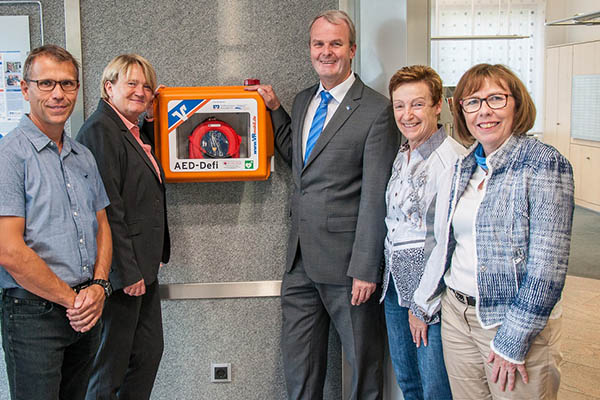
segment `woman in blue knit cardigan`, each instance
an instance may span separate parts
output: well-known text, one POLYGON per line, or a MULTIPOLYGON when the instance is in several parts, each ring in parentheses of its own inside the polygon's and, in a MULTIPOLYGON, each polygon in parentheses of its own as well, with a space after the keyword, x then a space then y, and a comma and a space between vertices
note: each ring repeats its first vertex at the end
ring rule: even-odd
POLYGON ((453 113, 456 132, 461 139, 475 143, 441 181, 445 183, 438 193, 434 226, 435 246, 430 255, 419 287, 415 293, 415 301, 422 310, 424 319, 441 309, 443 350, 453 396, 463 399, 555 399, 560 381, 561 296, 567 269, 574 202, 572 168, 568 161, 554 148, 526 135, 535 121, 535 106, 525 87, 512 71, 501 65, 479 64, 464 73, 456 88, 453 113))

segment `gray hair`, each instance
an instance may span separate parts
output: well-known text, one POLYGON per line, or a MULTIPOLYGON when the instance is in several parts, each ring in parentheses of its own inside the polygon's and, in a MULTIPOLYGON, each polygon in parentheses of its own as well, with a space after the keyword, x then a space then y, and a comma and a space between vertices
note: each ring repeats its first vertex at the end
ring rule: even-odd
POLYGON ((356 32, 354 24, 349 16, 346 12, 339 10, 329 10, 321 12, 318 16, 316 16, 313 20, 310 25, 309 31, 318 19, 323 18, 330 23, 337 25, 343 23, 347 25, 349 32, 349 36, 350 48, 354 45, 356 41, 356 32))

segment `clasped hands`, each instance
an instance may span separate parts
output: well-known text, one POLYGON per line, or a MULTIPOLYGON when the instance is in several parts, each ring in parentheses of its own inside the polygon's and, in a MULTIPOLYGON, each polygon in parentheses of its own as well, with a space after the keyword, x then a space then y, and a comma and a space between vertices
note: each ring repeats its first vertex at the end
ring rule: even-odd
POLYGON ((67 309, 66 314, 72 328, 77 332, 84 333, 92 329, 99 319, 102 313, 105 299, 105 295, 104 288, 99 285, 91 285, 77 292, 72 308, 67 309))
MULTIPOLYGON (((105 293, 103 288, 99 285, 91 285, 81 290, 76 296, 72 308, 67 308, 67 318, 69 319, 71 327, 77 332, 84 333, 93 328, 98 321, 102 314, 105 298, 105 293)), ((142 278, 141 280, 124 288, 123 292, 131 296, 140 296, 145 294, 145 283, 142 278)))

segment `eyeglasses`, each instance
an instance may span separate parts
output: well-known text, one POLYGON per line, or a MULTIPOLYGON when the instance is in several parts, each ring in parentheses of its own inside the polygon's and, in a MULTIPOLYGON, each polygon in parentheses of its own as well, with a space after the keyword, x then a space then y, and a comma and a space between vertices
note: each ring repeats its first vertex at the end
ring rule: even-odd
POLYGON ((473 113, 479 111, 481 107, 483 102, 486 102, 489 108, 494 109, 499 109, 504 108, 507 104, 508 97, 513 95, 509 94, 493 94, 485 98, 479 98, 473 97, 460 100, 459 102, 464 112, 469 113, 473 113))
POLYGON ((72 92, 76 91, 79 87, 79 80, 63 80, 59 81, 47 79, 39 80, 26 79, 27 82, 36 82, 37 86, 40 91, 48 92, 53 91, 58 83, 64 92, 72 92))

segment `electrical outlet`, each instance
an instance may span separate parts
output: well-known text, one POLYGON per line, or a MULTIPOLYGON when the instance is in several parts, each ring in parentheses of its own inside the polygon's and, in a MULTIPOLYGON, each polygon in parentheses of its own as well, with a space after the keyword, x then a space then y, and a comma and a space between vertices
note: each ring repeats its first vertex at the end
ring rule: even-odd
POLYGON ((231 382, 231 363, 211 363, 211 382, 216 383, 231 382))

